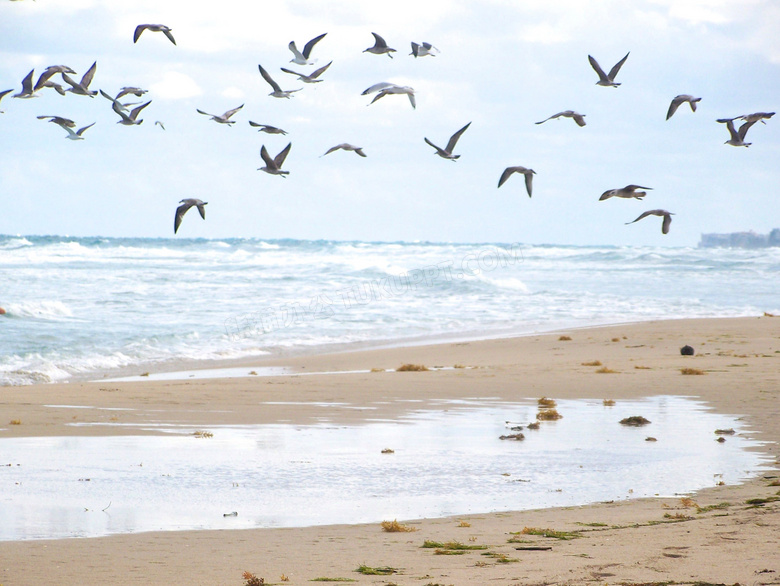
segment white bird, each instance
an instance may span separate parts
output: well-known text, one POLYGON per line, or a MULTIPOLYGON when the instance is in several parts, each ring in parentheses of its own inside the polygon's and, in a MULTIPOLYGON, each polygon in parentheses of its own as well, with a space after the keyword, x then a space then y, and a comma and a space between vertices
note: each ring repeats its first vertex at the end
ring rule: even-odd
POLYGON ((371 103, 372 104, 379 99, 387 95, 395 95, 406 94, 413 108, 416 108, 415 90, 408 86, 399 86, 395 84, 387 82, 381 82, 371 86, 363 91, 361 95, 367 95, 371 93, 378 92, 377 96, 375 96, 371 103))
POLYGON ((584 127, 586 123, 584 119, 584 115, 571 110, 566 110, 568 111, 563 111, 549 117, 544 120, 534 123, 537 124, 541 124, 549 120, 564 117, 572 118, 580 127, 584 127))
POLYGON ((268 95, 278 98, 290 98, 292 93, 295 92, 300 91, 301 88, 293 90, 281 90, 280 86, 275 82, 264 68, 259 64, 258 65, 259 70, 262 76, 271 86, 274 91, 268 95))
POLYGON ((692 111, 696 113, 697 106, 697 102, 701 101, 701 98, 697 98, 691 95, 686 94, 682 94, 675 97, 670 104, 669 108, 667 113, 666 120, 669 120, 677 110, 681 104, 688 102, 692 111))
POLYGON ((375 39, 375 43, 373 46, 366 49, 362 52, 367 52, 379 55, 383 54, 387 54, 391 59, 392 57, 391 52, 396 52, 396 50, 389 47, 383 38, 379 35, 373 32, 371 33, 375 39))
POLYGON ((96 69, 96 62, 91 66, 81 79, 79 83, 70 78, 67 73, 62 73, 63 80, 72 86, 65 91, 79 95, 83 95, 93 97, 99 92, 88 89, 93 79, 96 69))
POLYGON ((45 84, 49 79, 58 73, 63 73, 76 74, 76 72, 70 67, 62 65, 55 65, 47 67, 41 74, 35 86, 36 91, 43 87, 47 87, 45 84))
POLYGON ((279 68, 284 72, 298 76, 298 79, 306 83, 316 83, 324 81, 320 79, 316 79, 332 64, 332 61, 326 65, 317 69, 310 74, 305 74, 296 72, 289 69, 283 68, 279 68))
POLYGON ((309 58, 314 45, 320 41, 328 33, 324 33, 308 41, 305 45, 302 54, 296 47, 295 41, 291 41, 288 45, 288 47, 295 57, 290 62, 302 65, 310 65, 315 63, 317 61, 310 61, 309 58))
POLYGON ((420 57, 429 56, 435 56, 435 53, 440 53, 440 51, 430 43, 424 42, 420 44, 411 41, 412 53, 409 54, 414 56, 415 58, 420 57))
POLYGON ((499 189, 513 173, 522 173, 525 177, 525 184, 529 199, 532 195, 532 183, 535 172, 534 170, 521 166, 514 166, 510 167, 507 167, 503 172, 499 180, 498 185, 499 189))
POLYGON ((630 52, 614 66, 613 67, 607 76, 596 61, 591 55, 588 55, 589 62, 600 78, 596 85, 607 87, 616 87, 622 84, 613 81, 630 53, 630 52))
POLYGON ((174 233, 175 235, 182 221, 183 217, 188 210, 193 207, 197 207, 201 217, 205 220, 205 206, 208 203, 196 198, 186 198, 179 201, 181 205, 177 207, 175 215, 174 228, 174 233))
POLYGON ((245 105, 243 104, 240 106, 227 111, 221 115, 215 115, 196 109, 198 113, 212 117, 210 119, 218 123, 222 124, 226 124, 230 125, 235 124, 235 120, 228 120, 245 105))
POLYGON ((641 199, 647 195, 647 193, 643 191, 637 191, 638 189, 653 190, 649 187, 644 187, 637 185, 631 184, 622 188, 607 190, 600 196, 599 201, 603 201, 612 197, 641 199))
MULTIPOLYGON (((13 89, 8 89, 10 90, 7 90, 0 92, 0 101, 1 101, 3 97, 13 91, 13 89)), ((4 113, 4 111, 0 110, 0 113, 4 113)))
POLYGON ((362 147, 357 147, 348 143, 342 143, 330 148, 330 149, 320 156, 324 156, 330 153, 340 149, 347 151, 352 151, 362 157, 368 156, 363 152, 362 147))
POLYGON ((65 138, 72 140, 84 140, 83 136, 82 136, 85 131, 89 128, 95 124, 94 122, 87 126, 81 128, 75 132, 70 128, 66 126, 60 126, 68 132, 68 134, 65 138))
POLYGON ((63 117, 57 116, 45 115, 37 116, 37 119, 47 119, 48 117, 50 123, 54 123, 64 128, 72 128, 76 126, 75 122, 69 119, 63 117))
POLYGON ((137 117, 140 112, 152 102, 148 101, 132 110, 129 115, 116 106, 116 104, 112 105, 112 109, 122 118, 117 123, 130 126, 131 125, 140 125, 143 121, 143 119, 137 121, 137 117))
POLYGON ((259 132, 260 131, 270 134, 278 134, 285 135, 288 133, 282 129, 272 126, 264 124, 257 123, 249 120, 249 125, 253 127, 257 127, 259 132))
POLYGON ((727 128, 729 132, 730 136, 729 140, 724 143, 736 147, 743 146, 748 147, 753 143, 748 143, 744 141, 746 134, 750 127, 756 123, 758 119, 744 122, 739 128, 739 131, 735 130, 734 123, 735 118, 730 119, 718 119, 717 122, 727 124, 727 128))
POLYGON ((639 216, 634 221, 626 223, 626 225, 636 222, 650 215, 661 216, 663 217, 662 228, 662 233, 667 235, 672 220, 670 216, 675 214, 661 209, 657 209, 653 210, 646 211, 639 216))
POLYGON ((133 39, 136 44, 140 36, 145 30, 149 30, 155 32, 163 32, 168 39, 176 46, 176 42, 171 32, 172 30, 171 28, 165 25, 159 24, 141 24, 136 27, 134 33, 133 39))
POLYGON ((258 169, 273 175, 279 175, 284 178, 290 172, 280 169, 285 160, 291 148, 291 143, 289 143, 277 156, 272 159, 267 151, 265 146, 263 144, 260 153, 263 160, 267 165, 258 169))
POLYGON ((34 72, 33 68, 22 81, 22 90, 12 96, 14 98, 27 99, 39 96, 34 91, 32 80, 34 72))
POLYGON ((424 138, 425 142, 436 149, 436 154, 443 158, 454 161, 460 157, 460 155, 453 155, 452 152, 454 149, 459 138, 471 124, 471 121, 469 123, 452 135, 447 144, 446 148, 442 149, 434 144, 428 139, 424 138))

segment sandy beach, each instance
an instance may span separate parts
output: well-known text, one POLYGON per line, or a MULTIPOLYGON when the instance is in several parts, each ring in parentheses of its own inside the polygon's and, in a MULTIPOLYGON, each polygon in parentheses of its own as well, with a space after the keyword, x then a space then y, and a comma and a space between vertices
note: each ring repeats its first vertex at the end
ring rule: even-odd
POLYGON ((248 376, 237 378, 126 382, 93 382, 0 388, 0 438, 155 433, 140 427, 76 426, 72 423, 172 423, 198 426, 281 423, 307 424, 324 419, 349 426, 373 418, 396 418, 412 409, 438 409, 442 400, 488 397, 517 401, 541 398, 626 400, 661 395, 697 397, 716 412, 740 417, 750 438, 761 442, 773 468, 740 485, 714 486, 684 497, 624 500, 567 508, 493 513, 453 518, 397 520, 409 531, 387 532, 378 524, 326 526, 304 528, 166 532, 36 541, 0 542, 0 585, 112 583, 137 584, 242 585, 246 570, 269 584, 306 584, 312 581, 407 585, 526 584, 780 584, 780 317, 657 321, 490 340, 390 348, 245 361, 248 376), (253 376, 248 372, 268 366, 288 367, 291 376, 253 376), (448 368, 418 372, 395 372, 400 365, 409 363, 448 368), (696 350, 695 356, 680 356, 680 348, 688 343, 696 350), (361 565, 388 573, 368 574, 357 572, 361 565), (78 410, 47 405, 80 406, 78 410), (475 548, 452 550, 454 544, 475 548), (350 404, 351 410, 328 405, 350 404))

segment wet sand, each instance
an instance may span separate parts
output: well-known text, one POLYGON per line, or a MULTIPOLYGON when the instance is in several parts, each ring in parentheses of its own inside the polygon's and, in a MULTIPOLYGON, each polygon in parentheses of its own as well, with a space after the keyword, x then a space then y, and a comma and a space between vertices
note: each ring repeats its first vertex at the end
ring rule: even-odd
MULTIPOLYGON (((319 578, 361 584, 452 584, 647 583, 780 584, 780 476, 774 470, 738 486, 716 486, 682 498, 640 499, 558 509, 497 513, 454 518, 398 521, 415 531, 387 533, 377 524, 301 528, 149 533, 51 541, 0 542, 0 585, 45 583, 204 584, 245 584, 242 573, 248 570, 269 583, 305 584, 319 578), (450 549, 422 547, 426 541, 484 547, 453 555, 450 549), (523 528, 552 530, 574 534, 570 540, 523 533, 523 528), (365 575, 356 571, 361 565, 394 570, 390 575, 365 575)), ((394 418, 413 409, 440 408, 439 401, 480 397, 517 401, 541 397, 624 400, 659 395, 698 397, 719 413, 741 416, 748 437, 767 443, 760 449, 780 466, 780 318, 751 318, 665 321, 604 327, 514 338, 275 359, 268 357, 246 363, 247 369, 284 365, 297 372, 331 372, 395 368, 406 363, 459 368, 418 372, 387 372, 160 381, 74 383, 0 389, 0 437, 128 434, 128 429, 115 426, 75 426, 71 423, 174 423, 203 427, 222 424, 311 423, 327 420, 353 425, 369 418, 394 418), (680 356, 679 348, 688 343, 696 349, 696 356, 680 356), (682 375, 682 368, 693 368, 704 374, 682 375), (50 405, 87 406, 83 409, 59 408, 50 405), (598 373, 603 367, 616 372, 598 373)), ((158 433, 135 427, 133 433, 158 433)))

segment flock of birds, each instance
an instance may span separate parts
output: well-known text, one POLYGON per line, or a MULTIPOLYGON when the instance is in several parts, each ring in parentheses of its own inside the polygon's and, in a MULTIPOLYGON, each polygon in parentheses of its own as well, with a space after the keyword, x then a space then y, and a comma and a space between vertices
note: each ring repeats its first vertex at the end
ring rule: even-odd
MULTIPOLYGON (((37 97, 39 91, 51 88, 63 96, 69 93, 95 98, 98 93, 111 102, 111 108, 121 119, 116 123, 129 126, 140 125, 144 120, 137 117, 152 101, 124 103, 120 100, 126 96, 142 97, 148 91, 137 87, 124 87, 113 97, 105 91, 89 89, 97 67, 96 61, 78 81, 70 77, 75 71, 64 65, 48 66, 34 83, 34 68, 23 78, 21 91, 13 94, 12 98, 27 99, 37 97), (56 83, 53 78, 59 74, 64 84, 56 83)), ((763 123, 773 116, 775 112, 758 112, 729 118, 717 119, 718 123, 726 124, 729 135, 726 145, 747 147, 753 143, 745 142, 747 131, 757 122, 763 123), (737 130, 735 126, 737 120, 743 121, 737 130)), ((406 95, 412 107, 416 108, 415 89, 387 82, 379 82, 362 91, 362 95, 376 94, 369 105, 388 95, 406 95)), ((273 158, 263 144, 259 152, 265 165, 257 169, 284 178, 290 171, 281 169, 292 146, 291 142, 273 158)), ((631 53, 627 53, 606 74, 594 57, 588 55, 589 63, 598 76, 596 85, 615 88, 622 85, 614 80, 631 53)), ((310 57, 315 45, 325 37, 326 32, 309 40, 300 52, 294 40, 287 45, 293 56, 290 62, 300 66, 312 66, 317 62, 310 57)), ((39 115, 38 119, 45 119, 67 131, 66 139, 84 141, 84 133, 96 123, 89 124, 74 131, 76 124, 73 120, 53 115, 39 115)), ((438 156, 454 162, 461 156, 454 153, 458 141, 470 126, 470 121, 450 137, 445 147, 440 147, 424 136, 424 141, 433 148, 438 156)), ((614 197, 641 200, 651 188, 632 184, 624 187, 605 191, 598 201, 614 197)), ((178 230, 184 216, 190 208, 195 207, 205 221, 205 202, 196 198, 181 199, 175 213, 174 234, 178 230)), ((503 171, 498 182, 499 189, 513 174, 523 174, 528 197, 532 196, 534 170, 523 166, 510 166, 503 171)), ((297 80, 307 84, 322 83, 321 77, 331 65, 331 61, 307 74, 282 67, 282 72, 296 76, 297 80)), ((260 74, 272 89, 268 96, 289 99, 302 88, 283 90, 262 65, 258 65, 260 74)), ((144 31, 159 32, 165 35, 172 44, 177 45, 171 28, 161 24, 140 24, 134 29, 133 42, 137 43, 144 31)), ((697 104, 702 98, 682 93, 672 99, 665 120, 670 119, 682 104, 688 103, 692 112, 696 112, 697 104)), ((395 51, 379 34, 372 32, 374 44, 363 51, 392 58, 395 51)), ((652 209, 644 212, 628 225, 652 215, 662 217, 662 234, 668 234, 673 213, 662 209, 652 209)), ((243 108, 243 104, 222 114, 213 114, 197 109, 198 113, 207 116, 216 123, 228 125, 236 124, 231 117, 243 108)), ((565 110, 535 123, 542 124, 552 119, 570 118, 580 127, 586 126, 585 115, 572 110, 565 110)), ((411 42, 413 57, 435 56, 440 51, 431 44, 411 42)), ((362 157, 367 156, 360 147, 347 143, 342 143, 328 149, 321 157, 338 150, 351 151, 362 157)), ((249 125, 268 134, 288 134, 283 129, 249 120, 249 125)), ((1 100, 14 90, 0 91, 1 100)), ((157 120, 155 124, 165 130, 164 124, 157 120)))

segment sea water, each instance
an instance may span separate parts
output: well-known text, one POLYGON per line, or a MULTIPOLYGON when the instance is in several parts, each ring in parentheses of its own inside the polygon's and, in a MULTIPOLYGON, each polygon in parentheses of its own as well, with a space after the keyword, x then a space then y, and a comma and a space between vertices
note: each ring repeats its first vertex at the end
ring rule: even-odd
POLYGON ((98 378, 109 372, 140 373, 217 360, 310 349, 329 344, 394 343, 424 339, 478 338, 612 323, 675 318, 756 316, 765 312, 780 313, 780 249, 745 250, 688 248, 541 246, 515 244, 390 243, 239 239, 211 240, 0 236, 0 306, 8 312, 0 317, 0 386, 98 378))

